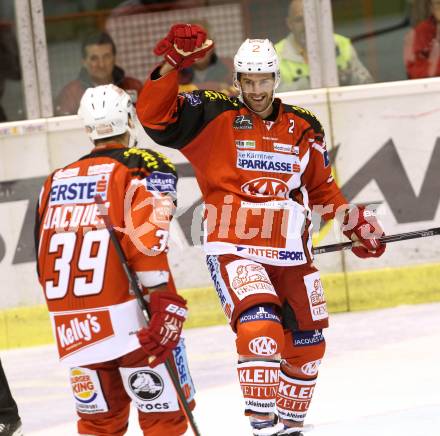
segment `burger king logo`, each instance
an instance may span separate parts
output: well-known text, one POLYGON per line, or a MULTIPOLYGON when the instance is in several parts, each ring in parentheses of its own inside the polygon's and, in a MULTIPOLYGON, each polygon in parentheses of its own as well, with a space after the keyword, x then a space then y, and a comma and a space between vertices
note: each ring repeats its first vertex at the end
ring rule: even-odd
POLYGON ((81 403, 87 404, 92 402, 96 399, 97 395, 93 381, 90 375, 86 373, 83 369, 79 368, 72 368, 70 378, 74 396, 77 401, 81 403))

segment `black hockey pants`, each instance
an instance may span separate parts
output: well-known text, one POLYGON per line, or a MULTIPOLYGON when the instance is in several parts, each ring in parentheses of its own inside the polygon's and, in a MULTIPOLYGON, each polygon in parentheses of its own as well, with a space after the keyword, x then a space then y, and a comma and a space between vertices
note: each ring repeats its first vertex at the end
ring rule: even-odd
POLYGON ((0 361, 0 423, 12 423, 17 422, 19 418, 18 411, 16 403, 13 398, 10 390, 7 379, 0 361))

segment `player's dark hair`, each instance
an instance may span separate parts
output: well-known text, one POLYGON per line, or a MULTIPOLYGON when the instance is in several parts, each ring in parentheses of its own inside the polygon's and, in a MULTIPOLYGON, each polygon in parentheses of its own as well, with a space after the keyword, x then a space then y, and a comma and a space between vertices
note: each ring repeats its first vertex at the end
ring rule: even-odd
POLYGON ((86 47, 92 45, 99 45, 110 44, 112 48, 113 55, 116 55, 116 46, 113 40, 109 34, 105 32, 95 33, 89 35, 83 40, 82 45, 82 55, 83 59, 87 56, 86 47))
POLYGON ((122 134, 104 138, 100 138, 93 141, 93 142, 95 146, 105 143, 109 142, 113 142, 120 143, 124 138, 127 132, 122 133, 122 134))

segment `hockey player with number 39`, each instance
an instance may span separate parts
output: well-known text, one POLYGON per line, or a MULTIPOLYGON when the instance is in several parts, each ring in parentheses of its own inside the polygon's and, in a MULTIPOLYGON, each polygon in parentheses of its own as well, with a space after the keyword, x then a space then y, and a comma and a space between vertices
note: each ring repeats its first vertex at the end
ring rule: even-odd
POLYGON ((174 166, 166 157, 154 151, 135 147, 134 110, 129 94, 112 84, 87 89, 81 100, 79 114, 94 146, 90 153, 55 172, 45 180, 39 200, 35 231, 39 279, 45 295, 61 362, 70 367, 70 379, 78 416, 78 432, 82 435, 106 435, 121 436, 126 433, 131 401, 137 406, 140 426, 146 436, 178 436, 186 433, 187 421, 164 363, 169 358, 172 365, 179 367, 179 381, 191 408, 194 407, 194 388, 188 368, 183 340, 180 336, 186 315, 186 302, 176 291, 166 256, 169 225, 177 180, 174 166), (123 268, 95 200, 96 195, 100 195, 130 267, 137 274, 152 316, 147 327, 144 320, 123 268))
POLYGON ((164 62, 155 69, 145 83, 137 103, 138 116, 147 133, 159 144, 179 149, 192 164, 205 202, 204 245, 208 266, 223 309, 237 338, 238 376, 245 402, 245 414, 249 416, 253 435, 302 435, 304 420, 311 402, 321 360, 324 354, 325 342, 322 330, 328 326, 328 315, 320 275, 313 263, 311 236, 311 208, 322 207, 324 221, 333 218, 338 210, 343 212, 343 232, 358 243, 352 252, 361 257, 379 257, 386 249, 377 238, 384 233, 372 213, 362 208, 350 207, 332 177, 321 124, 313 114, 303 108, 283 103, 273 95, 280 80, 279 60, 270 40, 245 40, 234 57, 234 83, 240 94, 237 99, 209 90, 178 94, 178 70, 190 64, 212 47, 213 42, 206 39, 206 31, 197 25, 177 24, 172 27, 167 36, 156 45, 155 53, 164 56, 164 62))

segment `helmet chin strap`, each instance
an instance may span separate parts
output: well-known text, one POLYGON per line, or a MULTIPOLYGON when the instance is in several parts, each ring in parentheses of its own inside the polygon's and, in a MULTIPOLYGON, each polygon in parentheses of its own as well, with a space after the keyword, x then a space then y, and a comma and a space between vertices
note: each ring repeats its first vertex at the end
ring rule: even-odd
POLYGON ((131 148, 137 147, 138 142, 135 130, 134 128, 130 128, 127 130, 129 134, 129 138, 128 147, 131 148))
POLYGON ((129 134, 129 138, 128 147, 131 148, 137 147, 138 143, 137 135, 136 133, 135 118, 136 120, 135 115, 131 114, 129 116, 128 122, 127 131, 129 134))

